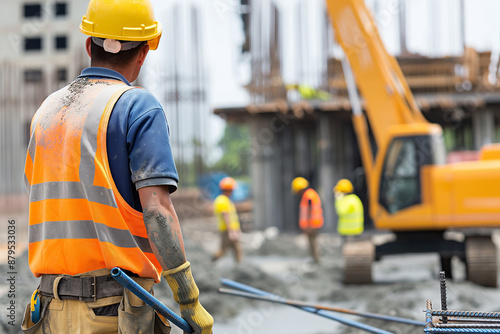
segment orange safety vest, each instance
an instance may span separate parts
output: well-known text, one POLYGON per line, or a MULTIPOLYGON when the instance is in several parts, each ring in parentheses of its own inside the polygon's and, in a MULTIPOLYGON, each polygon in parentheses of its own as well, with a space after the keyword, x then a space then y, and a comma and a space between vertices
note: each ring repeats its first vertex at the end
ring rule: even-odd
POLYGON ((142 214, 131 207, 119 194, 111 174, 106 151, 106 137, 109 118, 115 104, 123 93, 132 88, 117 80, 78 78, 74 82, 49 96, 37 111, 31 123, 31 137, 26 158, 25 179, 29 195, 29 266, 36 278, 43 274, 65 274, 74 275, 100 269, 118 267, 159 282, 162 269, 150 246, 142 214))
POLYGON ((299 223, 300 228, 303 230, 308 229, 306 228, 318 229, 322 227, 324 221, 320 198, 316 191, 309 187, 304 193, 300 202, 299 223))

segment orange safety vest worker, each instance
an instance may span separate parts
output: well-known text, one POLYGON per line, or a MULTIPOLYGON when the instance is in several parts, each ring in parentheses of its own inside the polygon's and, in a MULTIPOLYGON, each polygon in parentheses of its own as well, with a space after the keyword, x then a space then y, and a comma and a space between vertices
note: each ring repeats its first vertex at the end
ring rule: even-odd
POLYGON ((31 126, 31 136, 26 160, 25 179, 29 195, 29 267, 36 277, 46 274, 63 274, 74 275, 100 269, 118 267, 159 282, 162 269, 150 246, 142 214, 134 209, 122 198, 115 185, 109 167, 106 148, 106 138, 108 121, 115 103, 124 92, 132 88, 120 81, 110 80, 81 78, 49 96, 35 114, 31 126))
POLYGON ((310 228, 314 229, 318 229, 322 227, 324 221, 320 198, 316 191, 309 187, 304 193, 302 197, 300 202, 299 223, 300 228, 303 230, 310 228))
POLYGON ((361 201, 357 195, 353 194, 350 194, 336 200, 335 205, 338 216, 338 224, 337 229, 339 234, 344 236, 351 235, 358 235, 363 233, 364 229, 364 214, 363 205, 361 201))

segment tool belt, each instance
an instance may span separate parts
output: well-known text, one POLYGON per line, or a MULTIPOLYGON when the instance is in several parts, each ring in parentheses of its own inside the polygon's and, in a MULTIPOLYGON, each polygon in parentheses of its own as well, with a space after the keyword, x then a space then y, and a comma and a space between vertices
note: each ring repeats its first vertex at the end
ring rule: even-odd
POLYGON ((39 289, 43 296, 53 297, 60 300, 69 299, 78 300, 86 302, 93 301, 107 297, 123 295, 124 288, 111 275, 99 276, 78 277, 55 275, 42 275, 39 289))

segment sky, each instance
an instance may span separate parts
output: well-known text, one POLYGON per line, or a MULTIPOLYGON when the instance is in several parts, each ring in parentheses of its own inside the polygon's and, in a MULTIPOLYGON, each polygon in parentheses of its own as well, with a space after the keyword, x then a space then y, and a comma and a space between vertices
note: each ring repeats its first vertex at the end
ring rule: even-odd
MULTIPOLYGON (((158 20, 163 23, 164 27, 168 26, 168 10, 176 3, 193 3, 201 10, 200 22, 202 27, 203 63, 205 67, 207 80, 209 116, 207 120, 210 129, 209 140, 213 145, 220 138, 225 122, 210 112, 215 108, 243 106, 249 104, 249 97, 243 86, 250 78, 250 69, 248 60, 243 59, 239 50, 243 38, 241 21, 239 17, 239 0, 152 0, 158 20)), ((465 39, 466 44, 480 50, 492 50, 497 60, 500 50, 500 0, 464 0, 465 17, 465 30, 461 30, 460 0, 406 0, 406 18, 407 44, 409 51, 430 56, 460 55, 462 51, 462 40, 465 39)), ((283 60, 283 77, 286 83, 296 81, 298 77, 297 54, 296 15, 293 10, 299 2, 307 4, 306 11, 300 15, 309 16, 309 22, 314 22, 323 12, 324 0, 261 0, 265 3, 274 3, 285 13, 281 25, 284 36, 282 40, 283 60)), ((385 44, 390 53, 398 53, 400 48, 399 39, 399 0, 366 0, 367 5, 376 13, 376 21, 385 44)), ((323 28, 317 24, 307 28, 307 51, 312 70, 317 70, 314 65, 317 59, 321 59, 319 53, 323 52, 314 36, 320 36, 323 28)), ((150 54, 149 65, 157 62, 168 61, 168 56, 159 51, 150 54)))
MULTIPOLYGON (((249 78, 249 70, 242 60, 238 47, 243 38, 238 12, 238 0, 152 0, 159 20, 174 3, 180 2, 197 4, 202 12, 203 37, 205 61, 208 71, 210 91, 210 105, 214 107, 237 106, 248 103, 248 96, 242 86, 249 78)), ((461 50, 461 33, 460 29, 459 0, 406 0, 407 22, 407 41, 410 51, 431 55, 459 54, 461 50)), ((465 39, 466 43, 480 50, 493 49, 498 52, 500 48, 500 0, 464 0, 465 8, 465 39)), ((378 13, 376 20, 387 47, 392 54, 399 50, 398 34, 399 20, 399 0, 366 0, 368 6, 378 13)), ((274 2, 285 12, 301 0, 268 0, 264 2, 274 2)), ((323 7, 323 0, 306 0, 309 7, 323 7)), ((285 29, 291 29, 294 23, 292 18, 288 17, 285 29)), ((284 44, 288 42, 289 38, 284 38, 284 44)))

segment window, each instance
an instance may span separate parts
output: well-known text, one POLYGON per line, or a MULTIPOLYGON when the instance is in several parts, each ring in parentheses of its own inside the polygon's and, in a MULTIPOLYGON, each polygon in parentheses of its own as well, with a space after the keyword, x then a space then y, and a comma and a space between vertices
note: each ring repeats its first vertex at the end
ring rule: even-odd
POLYGON ((41 18, 42 11, 42 7, 41 4, 26 4, 24 5, 23 16, 25 18, 41 18))
POLYGON ((67 3, 65 2, 57 2, 54 4, 54 8, 55 16, 58 17, 62 17, 67 16, 67 3))
POLYGON ((38 51, 42 49, 42 38, 40 37, 35 37, 33 38, 25 38, 24 41, 24 50, 27 51, 38 51))
POLYGON ((420 168, 424 165, 434 164, 439 161, 434 157, 437 145, 433 144, 434 137, 428 136, 415 136, 413 137, 403 137, 394 139, 388 149, 385 159, 380 187, 379 199, 380 203, 388 212, 393 213, 417 204, 421 203, 420 168))
POLYGON ((67 49, 67 37, 65 36, 56 36, 55 39, 55 48, 58 50, 62 50, 67 49))
POLYGON ((40 69, 28 69, 24 71, 24 79, 25 83, 34 83, 41 82, 42 80, 42 70, 40 69))
POLYGON ((67 69, 65 68, 60 68, 58 69, 57 70, 57 74, 56 72, 57 77, 56 78, 58 82, 66 82, 67 80, 67 69))

